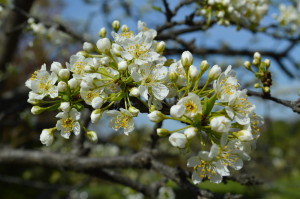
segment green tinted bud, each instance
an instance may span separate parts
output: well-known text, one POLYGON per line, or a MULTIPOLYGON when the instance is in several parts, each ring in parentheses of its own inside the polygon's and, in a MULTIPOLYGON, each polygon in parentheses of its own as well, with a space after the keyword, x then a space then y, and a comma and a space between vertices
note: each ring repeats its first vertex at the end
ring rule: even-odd
POLYGON ((244 63, 244 67, 248 70, 252 69, 251 68, 251 63, 249 61, 245 61, 244 63))
POLYGON ((166 130, 168 129, 158 128, 157 131, 157 135, 161 137, 164 136, 171 134, 170 133, 170 131, 166 130))
POLYGON ((118 20, 114 20, 112 23, 112 27, 116 33, 117 31, 118 33, 118 31, 120 27, 120 22, 118 20))
POLYGON ((102 38, 105 38, 106 36, 106 30, 103 26, 103 28, 101 28, 99 32, 99 36, 102 38))

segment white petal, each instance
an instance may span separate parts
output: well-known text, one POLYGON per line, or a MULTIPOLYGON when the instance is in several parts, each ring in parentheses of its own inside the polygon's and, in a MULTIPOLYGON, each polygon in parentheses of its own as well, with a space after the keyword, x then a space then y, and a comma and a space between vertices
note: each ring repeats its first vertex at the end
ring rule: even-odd
POLYGON ((158 83, 154 85, 153 84, 152 91, 156 99, 157 98, 158 100, 162 100, 167 97, 167 96, 169 92, 169 90, 165 85, 158 83))

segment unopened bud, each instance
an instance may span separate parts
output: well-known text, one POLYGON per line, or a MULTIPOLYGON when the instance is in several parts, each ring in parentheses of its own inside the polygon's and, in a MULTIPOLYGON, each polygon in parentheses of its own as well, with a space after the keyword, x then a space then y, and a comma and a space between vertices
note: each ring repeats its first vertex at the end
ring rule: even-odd
POLYGON ((203 60, 200 65, 200 69, 203 74, 209 67, 209 65, 207 61, 207 60, 203 60))
POLYGON ((94 49, 94 45, 93 44, 88 42, 84 42, 83 46, 83 50, 88 52, 92 52, 94 49))
POLYGON ((256 88, 260 88, 261 87, 259 83, 255 83, 254 86, 256 88))
POLYGON ((69 84, 70 89, 74 90, 75 89, 79 86, 80 81, 74 78, 70 79, 68 82, 68 86, 69 84))
POLYGON ((165 49, 166 44, 164 43, 166 42, 162 41, 158 43, 156 47, 156 52, 158 53, 162 53, 165 49))
POLYGON ((78 56, 82 56, 87 57, 89 54, 85 51, 79 51, 75 54, 78 56))
POLYGON ((124 33, 129 31, 129 29, 127 25, 122 25, 121 30, 123 31, 121 32, 125 32, 124 33))
POLYGON ((107 38, 101 38, 103 39, 99 39, 96 44, 99 51, 103 53, 108 52, 111 47, 111 41, 107 38))
POLYGON ((105 29, 104 27, 100 29, 99 33, 98 33, 101 38, 105 38, 106 36, 106 27, 105 29))
POLYGON ((94 131, 90 131, 86 132, 86 135, 89 140, 94 143, 97 143, 98 141, 98 137, 96 132, 94 131))
POLYGON ((264 62, 266 66, 267 70, 270 66, 271 62, 269 59, 265 59, 264 62))
POLYGON ((38 106, 33 106, 31 109, 31 113, 35 115, 41 114, 42 113, 46 110, 48 109, 46 108, 45 108, 38 106))
POLYGON ((245 61, 244 64, 243 64, 246 69, 249 70, 251 69, 251 63, 249 61, 245 61))
POLYGON ((189 75, 192 80, 196 80, 200 77, 199 76, 200 73, 197 67, 193 65, 192 64, 189 68, 189 75))
POLYGON ((261 56, 259 52, 255 52, 253 57, 255 58, 253 59, 261 59, 261 56))
POLYGON ((132 106, 129 107, 129 111, 134 117, 138 116, 138 115, 140 111, 140 110, 132 106))
POLYGON ((221 73, 221 69, 218 65, 214 65, 210 70, 208 74, 208 79, 211 81, 217 79, 221 73))
POLYGON ((170 133, 167 129, 159 128, 157 130, 157 135, 161 137, 164 136, 171 134, 170 133))
POLYGON ((58 84, 58 90, 59 92, 63 92, 67 90, 67 83, 62 81, 61 80, 58 84))
POLYGON ((193 63, 193 55, 188 51, 184 51, 182 54, 181 59, 181 63, 186 70, 188 70, 188 69, 193 63))
POLYGON ((123 71, 125 71, 126 70, 128 66, 126 61, 122 60, 124 61, 119 62, 118 65, 118 70, 123 71))
POLYGON ((63 102, 60 104, 60 108, 63 112, 67 112, 71 109, 70 104, 69 102, 63 102))
POLYGON ((197 135, 198 129, 194 127, 191 127, 189 128, 184 131, 184 135, 185 135, 187 139, 191 139, 195 137, 197 135))
POLYGON ((118 31, 120 27, 120 22, 118 20, 114 20, 112 23, 112 27, 116 33, 117 31, 118 33, 118 31))
POLYGON ((263 87, 263 91, 266 93, 269 93, 270 91, 270 87, 263 87))
POLYGON ((103 111, 100 109, 95 109, 91 114, 91 119, 92 123, 94 123, 101 119, 103 111))
POLYGON ((44 129, 41 134, 40 137, 40 139, 41 143, 47 146, 50 146, 53 142, 54 138, 53 133, 56 129, 57 128, 51 128, 49 129, 44 129))
POLYGON ((57 62, 53 62, 51 65, 50 71, 54 72, 54 73, 58 74, 59 72, 62 68, 62 67, 61 63, 57 62))
POLYGON ((135 97, 139 97, 140 95, 139 89, 136 87, 134 87, 130 89, 130 95, 135 97))
POLYGON ((69 79, 70 75, 70 71, 67 69, 62 69, 58 72, 60 73, 58 74, 61 79, 65 81, 69 79))
POLYGON ((162 121, 165 117, 165 116, 162 112, 156 110, 152 111, 149 115, 148 113, 148 117, 150 121, 158 123, 162 121))
POLYGON ((178 78, 178 76, 177 72, 173 71, 172 71, 170 72, 169 73, 169 77, 172 82, 176 82, 178 78))

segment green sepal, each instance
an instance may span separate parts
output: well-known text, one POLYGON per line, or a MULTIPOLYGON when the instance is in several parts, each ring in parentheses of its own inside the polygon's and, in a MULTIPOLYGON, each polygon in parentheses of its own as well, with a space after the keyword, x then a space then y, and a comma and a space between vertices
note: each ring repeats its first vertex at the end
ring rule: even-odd
POLYGON ((211 98, 207 98, 207 97, 204 98, 204 102, 202 108, 204 110, 202 110, 204 118, 205 117, 207 117, 210 113, 215 104, 216 98, 216 94, 214 94, 211 98))
POLYGON ((84 109, 84 105, 79 103, 73 105, 75 109, 76 108, 79 112, 82 111, 84 109))

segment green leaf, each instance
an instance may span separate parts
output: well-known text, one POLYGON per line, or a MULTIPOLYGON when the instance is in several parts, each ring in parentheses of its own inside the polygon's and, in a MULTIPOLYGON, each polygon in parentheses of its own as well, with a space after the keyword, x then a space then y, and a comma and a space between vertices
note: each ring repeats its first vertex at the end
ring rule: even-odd
POLYGON ((205 97, 204 100, 203 109, 203 113, 204 117, 208 116, 210 113, 215 104, 216 98, 216 94, 215 94, 210 98, 205 97))
POLYGON ((156 6, 152 6, 152 10, 153 9, 159 12, 163 13, 162 9, 161 8, 156 6))

